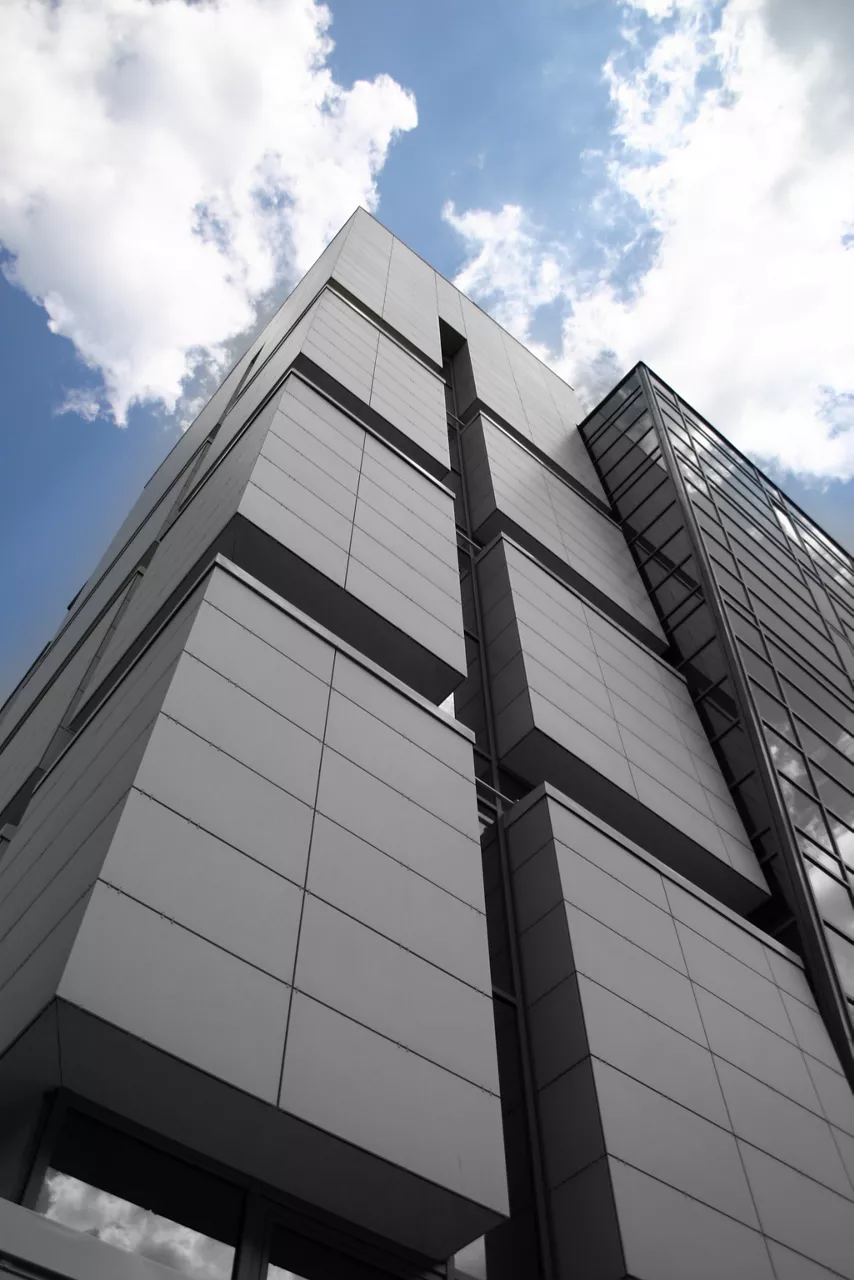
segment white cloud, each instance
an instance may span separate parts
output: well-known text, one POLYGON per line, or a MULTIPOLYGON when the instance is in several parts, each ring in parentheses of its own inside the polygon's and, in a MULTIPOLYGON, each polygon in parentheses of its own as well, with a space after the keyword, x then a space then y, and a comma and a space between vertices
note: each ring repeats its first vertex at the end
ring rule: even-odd
POLYGON ((106 407, 102 396, 98 391, 85 388, 78 388, 67 391, 63 399, 54 410, 55 416, 74 415, 90 422, 96 421, 105 411, 106 407))
POLYGON ((854 477, 854 341, 850 316, 854 282, 854 248, 845 248, 854 226, 854 96, 841 71, 854 44, 850 0, 817 0, 821 23, 794 22, 792 14, 808 8, 791 0, 728 0, 717 24, 714 0, 636 0, 628 11, 623 50, 603 70, 615 113, 616 135, 587 229, 587 257, 550 242, 517 207, 447 215, 467 241, 470 259, 461 276, 526 338, 537 306, 563 296, 572 306, 557 367, 591 402, 637 359, 644 359, 744 449, 786 470, 823 477, 854 477), (590 242, 629 201, 638 234, 653 233, 657 244, 651 262, 626 285, 629 244, 599 252, 595 269, 578 266, 593 259, 590 242), (827 110, 827 84, 835 85, 834 109, 827 110), (535 285, 526 301, 526 280, 535 285))
POLYGON ((92 1236, 125 1251, 159 1262, 181 1274, 201 1280, 228 1280, 232 1272, 234 1248, 62 1173, 51 1170, 47 1176, 38 1207, 47 1217, 73 1229, 92 1236))
POLYGON ((450 201, 443 209, 442 216, 472 249, 469 260, 454 281, 464 293, 479 299, 501 325, 522 339, 529 338, 530 322, 537 308, 554 300, 563 288, 565 253, 557 246, 544 245, 538 230, 519 206, 505 205, 497 214, 477 209, 458 214, 450 201))
POLYGON ((85 362, 104 376, 106 402, 120 424, 132 402, 155 399, 174 409, 186 380, 201 369, 221 369, 229 341, 254 323, 258 301, 275 286, 305 270, 357 204, 377 205, 376 179, 396 134, 416 126, 415 99, 385 74, 343 89, 328 70, 330 14, 312 0, 20 0, 0 7, 0 44, 6 51, 0 87, 0 242, 15 256, 6 273, 46 308, 50 329, 71 339, 85 362))

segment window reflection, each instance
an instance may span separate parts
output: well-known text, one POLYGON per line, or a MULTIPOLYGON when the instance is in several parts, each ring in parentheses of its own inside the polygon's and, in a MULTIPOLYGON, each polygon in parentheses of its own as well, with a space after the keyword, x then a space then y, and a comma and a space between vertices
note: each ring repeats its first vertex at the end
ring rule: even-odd
POLYGON ((808 865, 807 870, 818 909, 823 918, 848 935, 854 937, 854 907, 847 889, 837 880, 816 866, 808 865))
POLYGON ((196 1280, 228 1280, 232 1273, 235 1251, 233 1247, 222 1243, 158 1214, 85 1183, 76 1178, 53 1169, 49 1169, 35 1210, 48 1218, 128 1252, 160 1263, 196 1280))
MULTIPOLYGON (((848 998, 854 1001, 854 710, 851 700, 850 667, 840 649, 842 630, 854 627, 854 561, 683 403, 668 396, 661 410, 683 477, 692 482, 692 502, 748 678, 816 901, 848 998), (696 491, 705 481, 712 489, 708 499, 696 491)), ((708 699, 702 718, 718 736, 727 726, 708 699)), ((722 741, 729 763, 735 731, 722 741)), ((657 395, 663 397, 656 379, 651 379, 657 395)))
POLYGON ((801 829, 816 843, 832 854, 833 849, 821 810, 817 805, 784 777, 780 777, 780 783, 789 813, 795 825, 801 829))
POLYGON ((841 981, 849 1000, 854 1000, 854 945, 838 935, 832 930, 827 930, 826 934, 839 974, 841 981))
POLYGON ((838 852, 848 866, 854 869, 854 832, 829 815, 832 834, 838 852))
POLYGON ((801 830, 795 830, 801 852, 814 862, 825 869, 836 874, 840 874, 840 865, 835 856, 825 850, 815 843, 801 830))
POLYGON ((65 1115, 50 1158, 50 1166, 41 1187, 35 1210, 48 1218, 126 1252, 158 1262, 196 1280, 230 1280, 242 1215, 243 1194, 236 1186, 101 1121, 71 1109, 65 1115))
MULTIPOLYGON (((812 790, 803 755, 786 741, 766 726, 765 734, 774 763, 777 769, 802 787, 812 790)), ((793 804, 798 805, 797 797, 793 797, 793 804)), ((799 819, 803 810, 797 809, 799 819)))

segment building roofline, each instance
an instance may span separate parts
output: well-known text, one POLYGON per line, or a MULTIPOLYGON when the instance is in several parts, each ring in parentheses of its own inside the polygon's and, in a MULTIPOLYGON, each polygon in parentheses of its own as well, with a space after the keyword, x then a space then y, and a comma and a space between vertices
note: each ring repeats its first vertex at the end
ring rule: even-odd
MULTIPOLYGON (((376 216, 359 204, 353 212, 362 211, 417 257, 438 276, 480 312, 540 364, 567 387, 577 396, 576 389, 536 355, 519 339, 492 317, 487 311, 461 290, 432 264, 398 236, 376 216)), ((350 215, 349 222, 354 215, 350 215)))
POLYGON ((766 483, 773 487, 798 514, 810 525, 816 528, 821 535, 836 548, 847 563, 854 571, 854 554, 845 548, 796 502, 747 455, 741 450, 721 431, 710 423, 707 418, 678 392, 660 375, 645 362, 641 360, 630 370, 631 374, 641 367, 645 369, 680 401, 688 407, 710 432, 721 440, 731 449, 751 468, 758 473, 766 483))

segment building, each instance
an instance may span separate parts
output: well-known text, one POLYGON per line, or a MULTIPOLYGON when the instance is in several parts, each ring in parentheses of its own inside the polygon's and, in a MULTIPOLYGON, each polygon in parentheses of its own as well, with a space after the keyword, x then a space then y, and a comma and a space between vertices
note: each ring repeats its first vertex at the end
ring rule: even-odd
POLYGON ((476 1280, 854 1280, 854 913, 854 567, 852 560, 695 412, 641 364, 586 418, 571 389, 362 209, 338 234, 154 475, 56 634, 2 709, 0 739, 0 1275, 85 1280, 248 1280, 472 1277, 476 1280))

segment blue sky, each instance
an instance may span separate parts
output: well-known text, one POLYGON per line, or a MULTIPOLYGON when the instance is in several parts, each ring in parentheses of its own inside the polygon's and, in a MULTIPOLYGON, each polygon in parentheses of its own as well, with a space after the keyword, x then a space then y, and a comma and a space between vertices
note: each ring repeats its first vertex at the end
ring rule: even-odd
POLYGON ((854 354, 849 305, 854 274, 854 108, 845 72, 854 37, 847 0, 632 0, 467 0, 333 0, 327 45, 322 11, 309 0, 220 0, 190 9, 182 1, 60 0, 53 7, 34 0, 0 13, 0 38, 20 55, 0 94, 0 112, 20 125, 0 142, 0 232, 6 275, 0 282, 4 402, 0 456, 5 482, 0 517, 0 578, 5 624, 0 633, 0 689, 8 690, 44 644, 133 499, 247 332, 275 306, 356 203, 372 204, 385 224, 490 310, 593 401, 635 359, 645 358, 765 467, 835 536, 854 547, 854 354))

